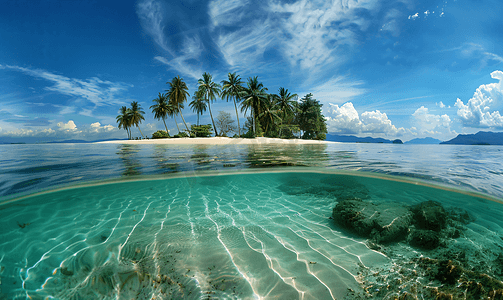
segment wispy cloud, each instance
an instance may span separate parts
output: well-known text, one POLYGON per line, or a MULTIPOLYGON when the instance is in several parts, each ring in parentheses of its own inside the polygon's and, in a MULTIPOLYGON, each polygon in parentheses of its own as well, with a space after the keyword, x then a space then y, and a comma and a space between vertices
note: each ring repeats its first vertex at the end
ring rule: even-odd
POLYGON ((138 2, 137 9, 137 14, 141 22, 142 27, 145 31, 165 53, 163 56, 155 56, 154 59, 170 67, 184 75, 188 75, 194 79, 198 79, 202 73, 202 69, 198 63, 201 54, 203 50, 203 45, 197 32, 186 33, 178 36, 178 41, 176 45, 171 45, 166 35, 165 30, 167 19, 167 11, 162 2, 154 0, 146 0, 138 2))
POLYGON ((45 90, 52 91, 62 94, 86 100, 97 106, 122 104, 124 102, 119 97, 120 94, 126 91, 132 85, 121 83, 106 81, 100 79, 96 77, 84 80, 74 78, 70 78, 39 69, 33 69, 16 66, 5 65, 0 67, 1 68, 17 71, 33 77, 44 79, 54 84, 44 88, 45 90))
POLYGON ((350 80, 346 77, 342 76, 337 76, 319 85, 309 88, 308 92, 312 93, 317 100, 325 104, 330 103, 336 103, 341 104, 350 100, 356 97, 365 93, 367 91, 361 87, 364 83, 363 81, 354 81, 350 80))
POLYGON ((277 71, 279 67, 291 73, 283 76, 302 77, 307 81, 333 70, 348 59, 349 49, 358 44, 363 32, 368 31, 373 21, 385 25, 385 30, 397 35, 401 32, 396 20, 403 15, 397 10, 390 10, 377 17, 380 0, 351 1, 310 1, 304 0, 283 2, 275 0, 258 1, 240 0, 209 0, 206 23, 187 26, 187 20, 174 13, 169 12, 171 7, 159 0, 143 0, 137 4, 137 13, 143 28, 164 53, 154 57, 158 61, 167 65, 179 72, 197 79, 205 68, 213 63, 208 60, 210 52, 213 57, 209 60, 224 60, 213 72, 222 72, 223 67, 232 71, 245 72, 277 71), (181 29, 177 27, 188 27, 192 29, 181 29), (377 21, 371 18, 381 18, 377 21))

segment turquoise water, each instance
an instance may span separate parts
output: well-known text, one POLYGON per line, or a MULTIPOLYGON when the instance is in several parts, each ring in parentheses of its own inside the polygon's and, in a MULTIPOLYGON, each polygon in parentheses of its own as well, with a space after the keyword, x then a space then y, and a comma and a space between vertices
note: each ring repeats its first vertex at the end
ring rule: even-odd
POLYGON ((501 147, 397 147, 393 145, 343 145, 278 147, 143 147, 96 145, 20 146, 11 152, 3 152, 1 183, 4 204, 0 205, 0 298, 13 299, 148 299, 387 299, 406 296, 433 299, 443 293, 468 298, 496 295, 503 287, 503 207, 500 202, 502 164, 497 160, 501 147), (448 220, 440 233, 440 242, 434 249, 414 244, 413 233, 420 225, 410 221, 402 239, 384 242, 371 233, 364 233, 344 224, 333 212, 335 206, 345 203, 370 204, 362 211, 377 208, 376 214, 397 214, 384 228, 391 228, 401 221, 398 211, 406 210, 405 219, 412 215, 415 207, 435 200, 447 213, 448 220), (444 269, 457 271, 446 275, 443 269, 433 267, 449 261, 453 262, 444 269), (45 190, 49 191, 14 201, 16 196, 45 190), (93 181, 87 186, 71 187, 72 183, 84 184, 93 181), (479 282, 483 287, 483 293, 476 289, 479 282), (56 191, 50 191, 51 187, 64 187, 56 191))
POLYGON ((29 145, 0 145, 0 198, 11 198, 21 193, 27 194, 40 190, 90 181, 146 175, 156 175, 207 170, 220 172, 232 170, 255 169, 277 166, 320 167, 327 169, 361 171, 418 178, 485 193, 501 198, 503 197, 503 146, 427 145, 352 144, 311 145, 222 145, 218 146, 202 145, 126 145, 104 144, 51 144, 29 145))

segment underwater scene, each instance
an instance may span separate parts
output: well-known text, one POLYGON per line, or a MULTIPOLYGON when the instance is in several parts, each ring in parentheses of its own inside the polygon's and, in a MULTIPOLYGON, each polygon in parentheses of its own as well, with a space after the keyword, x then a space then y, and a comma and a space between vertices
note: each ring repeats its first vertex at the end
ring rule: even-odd
MULTIPOLYGON (((71 184, 53 178, 52 153, 41 155, 40 170, 27 171, 22 160, 3 170, 1 177, 4 194, 0 207, 0 299, 503 299, 503 206, 498 193, 501 185, 479 174, 494 174, 478 166, 471 181, 452 174, 463 168, 470 175, 468 150, 449 171, 451 176, 431 176, 437 166, 411 159, 409 165, 399 163, 417 152, 391 146, 352 145, 354 152, 335 145, 322 148, 302 147, 276 149, 259 147, 240 149, 207 148, 205 153, 196 148, 176 154, 176 163, 169 154, 153 159, 145 154, 148 149, 134 149, 126 159, 120 146, 102 156, 111 163, 100 164, 94 155, 87 159, 75 154, 59 163, 59 173, 82 178, 71 184), (16 176, 23 177, 27 183, 32 175, 42 178, 38 182, 58 182, 46 189, 20 184, 16 193, 5 192, 7 187, 13 188, 16 176), (160 172, 159 164, 175 168, 179 171, 160 172), (471 188, 484 179, 488 184, 479 188, 471 188), (383 153, 379 169, 377 149, 383 153), (97 166, 94 171, 77 164, 97 166), (411 164, 426 169, 419 173, 411 164)), ((502 166, 497 163, 487 168, 492 172, 502 166)), ((27 158, 35 153, 26 150, 27 158)))

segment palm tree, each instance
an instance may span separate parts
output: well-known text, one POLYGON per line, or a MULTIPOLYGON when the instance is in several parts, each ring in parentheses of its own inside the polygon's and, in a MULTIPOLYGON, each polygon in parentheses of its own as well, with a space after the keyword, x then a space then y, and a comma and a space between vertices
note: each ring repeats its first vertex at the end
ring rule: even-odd
POLYGON ((128 135, 128 139, 131 139, 129 128, 131 124, 130 123, 130 117, 129 110, 126 106, 122 106, 119 112, 120 112, 120 115, 117 116, 116 119, 118 126, 119 129, 123 129, 122 128, 126 130, 128 135))
POLYGON ((192 109, 193 111, 197 113, 197 125, 199 125, 199 115, 201 115, 206 111, 207 105, 201 90, 198 90, 193 97, 193 101, 189 103, 189 105, 192 109))
POLYGON ((277 101, 276 103, 277 97, 274 96, 276 95, 268 95, 267 100, 264 104, 262 108, 262 112, 258 115, 258 118, 263 120, 265 126, 265 135, 269 137, 268 132, 269 128, 274 128, 275 124, 276 119, 277 120, 281 121, 281 117, 277 114, 280 112, 278 109, 274 109, 277 107, 277 101))
POLYGON ((161 118, 165 126, 167 132, 169 137, 169 132, 166 125, 165 120, 168 113, 168 105, 167 96, 164 94, 159 93, 158 98, 152 100, 155 104, 150 107, 150 108, 154 114, 154 118, 158 120, 161 118))
POLYGON ((267 88, 264 88, 262 83, 258 83, 258 77, 257 76, 248 79, 247 86, 240 94, 243 101, 241 105, 241 110, 245 112, 250 108, 252 113, 253 124, 254 134, 256 131, 256 119, 261 112, 263 106, 267 99, 267 88))
MULTIPOLYGON (((296 95, 298 94, 290 94, 286 88, 280 87, 279 90, 279 94, 275 96, 276 101, 278 108, 281 112, 281 121, 280 128, 281 128, 282 123, 287 119, 287 116, 291 116, 294 112, 294 106, 295 100, 291 100, 298 96, 296 95)), ((281 130, 283 129, 280 129, 280 136, 281 136, 281 130)))
POLYGON ((222 97, 225 97, 227 101, 231 98, 233 98, 236 113, 238 128, 238 135, 241 136, 239 119, 236 102, 239 102, 240 98, 240 94, 243 90, 242 82, 239 76, 234 73, 228 73, 228 80, 223 80, 222 83, 223 88, 222 93, 222 97))
POLYGON ((178 108, 183 109, 184 109, 184 104, 182 103, 178 105, 178 106, 173 103, 170 100, 167 105, 167 115, 171 117, 174 117, 176 126, 179 134, 180 132, 180 131, 176 118, 177 113, 178 115, 178 108))
POLYGON ((207 102, 208 102, 208 106, 211 118, 215 133, 215 136, 219 136, 212 116, 211 108, 211 104, 210 106, 211 101, 216 100, 216 96, 220 96, 220 89, 221 89, 220 85, 212 81, 212 76, 208 73, 206 72, 202 74, 202 78, 198 80, 198 85, 199 85, 198 89, 202 94, 207 102))
POLYGON ((188 133, 189 130, 185 121, 181 110, 181 106, 187 99, 189 97, 188 88, 186 84, 180 76, 178 76, 173 78, 171 82, 167 82, 170 86, 167 94, 170 102, 177 106, 177 113, 179 113, 186 128, 188 133))
POLYGON ((130 119, 131 123, 129 124, 136 126, 139 130, 143 138, 145 138, 144 137, 139 126, 142 120, 145 120, 143 116, 145 113, 142 109, 138 102, 134 101, 132 103, 131 101, 131 106, 129 116, 130 114, 130 119))

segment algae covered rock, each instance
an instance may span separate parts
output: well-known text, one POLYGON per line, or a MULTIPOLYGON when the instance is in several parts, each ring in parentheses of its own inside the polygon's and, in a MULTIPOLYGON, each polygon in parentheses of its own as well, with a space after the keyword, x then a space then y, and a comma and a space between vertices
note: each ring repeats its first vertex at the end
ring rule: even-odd
POLYGON ((411 246, 428 250, 434 249, 438 247, 440 243, 440 233, 430 230, 411 230, 408 240, 411 246))
POLYGON ((375 243, 383 243, 403 240, 407 235, 409 227, 412 221, 412 213, 408 208, 394 203, 386 203, 376 204, 356 199, 340 201, 334 208, 332 214, 334 221, 338 224, 358 234, 358 235, 372 239, 375 243))
POLYGON ((445 210, 439 203, 432 201, 425 201, 427 202, 422 202, 411 209, 414 214, 414 222, 417 227, 421 229, 428 230, 432 230, 438 232, 445 228, 447 218, 447 214, 445 210))

